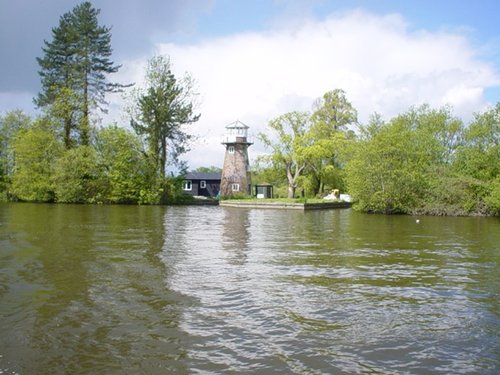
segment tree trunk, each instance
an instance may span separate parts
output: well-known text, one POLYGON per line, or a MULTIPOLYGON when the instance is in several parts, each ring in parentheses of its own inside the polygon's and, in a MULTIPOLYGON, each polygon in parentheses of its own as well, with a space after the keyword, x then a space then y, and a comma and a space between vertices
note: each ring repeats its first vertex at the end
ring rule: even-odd
POLYGON ((89 136, 89 111, 88 88, 88 76, 86 73, 84 79, 83 106, 82 110, 83 114, 82 122, 80 126, 80 140, 82 145, 89 145, 90 141, 89 136))
POLYGON ((294 198, 295 192, 295 184, 294 177, 292 174, 291 165, 286 165, 286 171, 288 183, 288 198, 294 198))
POLYGON ((163 138, 161 140, 161 148, 160 153, 161 151, 160 160, 160 175, 163 180, 165 177, 166 157, 166 140, 167 139, 163 138))
POLYGON ((66 117, 65 115, 64 124, 64 142, 66 150, 71 148, 71 134, 72 122, 70 117, 66 117))

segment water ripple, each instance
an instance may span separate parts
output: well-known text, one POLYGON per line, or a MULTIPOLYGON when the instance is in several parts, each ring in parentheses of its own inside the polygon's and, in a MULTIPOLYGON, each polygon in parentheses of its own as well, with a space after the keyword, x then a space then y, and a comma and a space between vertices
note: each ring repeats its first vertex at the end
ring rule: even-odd
POLYGON ((472 218, 426 218, 417 226, 413 218, 361 215, 349 210, 304 212, 204 207, 124 207, 29 205, 7 205, 0 208, 0 373, 79 374, 89 373, 206 374, 260 373, 321 374, 493 374, 499 373, 498 307, 500 222, 494 219, 472 218))

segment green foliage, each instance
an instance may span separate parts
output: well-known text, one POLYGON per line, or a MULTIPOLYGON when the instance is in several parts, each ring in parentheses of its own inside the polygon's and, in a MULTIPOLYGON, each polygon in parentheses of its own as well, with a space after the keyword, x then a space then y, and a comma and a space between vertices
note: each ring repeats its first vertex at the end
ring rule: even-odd
POLYGON ((269 122, 268 127, 273 133, 273 138, 264 133, 260 133, 258 137, 267 149, 271 149, 271 154, 268 155, 266 159, 271 165, 277 166, 285 171, 288 183, 288 198, 294 198, 299 179, 307 165, 307 161, 303 151, 306 146, 307 138, 304 136, 309 128, 309 114, 306 112, 296 112, 287 113, 274 119, 269 122))
POLYGON ((15 137, 12 148, 15 155, 15 168, 12 177, 12 184, 10 189, 10 193, 14 198, 25 201, 49 202, 53 201, 55 197, 53 179, 55 163, 62 151, 62 146, 55 134, 51 129, 50 123, 44 119, 39 119, 31 128, 20 130, 15 137))
POLYGON ((256 161, 253 166, 252 176, 252 180, 254 184, 270 184, 274 186, 274 187, 282 185, 286 186, 285 187, 285 196, 287 183, 286 171, 278 165, 269 164, 266 157, 263 161, 260 156, 256 161))
POLYGON ((437 215, 474 215, 499 214, 499 199, 498 172, 500 164, 500 154, 499 143, 500 105, 478 116, 468 128, 464 128, 460 120, 456 119, 448 108, 433 110, 426 106, 412 109, 385 124, 376 116, 368 126, 361 128, 361 136, 352 149, 346 171, 349 192, 357 201, 357 208, 369 212, 430 214, 437 215))
POLYGON ((471 190, 473 195, 471 201, 475 203, 471 205, 470 211, 478 213, 487 213, 499 215, 499 189, 498 184, 500 168, 500 103, 493 108, 481 114, 477 114, 474 120, 464 132, 464 141, 457 151, 456 158, 453 168, 456 173, 464 178, 475 182, 471 190))
POLYGON ((107 187, 105 195, 105 201, 113 203, 157 203, 159 198, 155 174, 154 173, 154 167, 149 158, 143 153, 140 141, 133 133, 125 129, 116 126, 112 126, 100 130, 97 134, 96 139, 96 147, 100 160, 99 162, 103 171, 103 176, 107 183, 107 187))
POLYGON ((452 116, 448 109, 432 110, 426 106, 415 109, 411 109, 406 113, 395 118, 387 124, 380 124, 380 118, 374 118, 375 123, 370 124, 363 132, 365 137, 358 141, 346 169, 348 190, 357 201, 357 207, 364 211, 390 213, 413 213, 425 205, 432 188, 439 185, 439 176, 435 167, 448 164, 456 146, 457 135, 461 128, 461 123, 452 116))
POLYGON ((79 147, 68 150, 57 160, 55 167, 54 181, 56 201, 66 203, 98 203, 103 201, 103 186, 102 175, 98 165, 98 160, 96 151, 91 146, 79 146, 79 147))
POLYGON ((78 95, 70 88, 62 87, 58 92, 53 101, 46 112, 57 124, 58 132, 63 140, 66 149, 77 146, 78 142, 79 131, 81 130, 82 114, 81 101, 78 95))
POLYGON ((14 168, 14 161, 13 143, 19 131, 30 127, 31 123, 31 118, 19 110, 15 110, 6 113, 3 117, 0 115, 0 195, 1 193, 0 200, 4 200, 8 197, 6 193, 9 187, 14 168))
POLYGON ((348 125, 357 124, 357 112, 352 105, 347 99, 345 95, 345 91, 340 89, 335 89, 335 90, 327 92, 319 99, 315 102, 311 122, 312 120, 313 125, 311 130, 317 138, 326 139, 330 138, 335 132, 346 129, 348 125))
MULTIPOLYGON (((269 129, 274 133, 271 137, 262 132, 258 137, 271 152, 267 157, 260 159, 266 161, 271 168, 279 168, 285 171, 288 187, 287 197, 293 198, 297 189, 301 185, 301 195, 320 196, 327 189, 344 187, 341 156, 348 143, 353 137, 352 131, 347 126, 357 124, 357 112, 347 100, 343 90, 337 89, 325 94, 315 102, 312 114, 308 112, 291 112, 278 117, 269 123, 269 129)), ((279 195, 281 188, 278 184, 276 191, 279 195)))
POLYGON ((418 214, 428 214, 437 216, 448 215, 459 216, 468 215, 472 213, 479 213, 474 191, 482 186, 481 182, 475 179, 469 177, 457 175, 452 172, 449 167, 438 167, 429 177, 429 185, 427 193, 420 206, 415 209, 413 213, 418 214))
POLYGON ((222 196, 221 195, 220 200, 247 200, 254 199, 253 196, 248 195, 243 193, 237 193, 230 195, 226 196, 222 196))
POLYGON ((184 179, 182 175, 178 177, 168 177, 164 178, 161 187, 161 197, 160 202, 161 204, 178 205, 186 204, 191 202, 195 199, 191 195, 184 193, 183 188, 183 183, 184 179))
POLYGON ((163 56, 156 56, 149 60, 145 78, 146 82, 146 88, 135 90, 132 96, 134 104, 129 110, 131 117, 131 125, 138 135, 144 136, 148 146, 149 152, 155 163, 159 178, 164 178, 166 167, 168 163, 168 158, 174 163, 178 162, 178 157, 187 151, 191 136, 184 130, 184 126, 198 121, 200 115, 194 115, 193 94, 193 82, 189 75, 178 81, 172 72, 169 59, 163 56))
POLYGON ((489 194, 485 196, 484 200, 490 214, 500 216, 500 175, 497 175, 495 179, 489 183, 489 194))
POLYGON ((344 91, 340 89, 327 92, 315 102, 313 112, 311 116, 311 126, 306 135, 308 139, 307 146, 304 150, 304 155, 308 162, 308 166, 310 170, 309 177, 306 183, 309 194, 313 196, 322 196, 325 190, 330 190, 334 188, 343 188, 343 183, 340 172, 341 166, 340 154, 346 146, 346 142, 350 135, 348 126, 357 124, 357 112, 352 105, 347 99, 344 91))
POLYGON ((458 173, 476 178, 483 181, 489 181, 494 179, 498 176, 500 169, 500 102, 496 107, 480 115, 476 115, 475 119, 465 131, 463 145, 458 149, 457 158, 455 165, 455 169, 458 173))

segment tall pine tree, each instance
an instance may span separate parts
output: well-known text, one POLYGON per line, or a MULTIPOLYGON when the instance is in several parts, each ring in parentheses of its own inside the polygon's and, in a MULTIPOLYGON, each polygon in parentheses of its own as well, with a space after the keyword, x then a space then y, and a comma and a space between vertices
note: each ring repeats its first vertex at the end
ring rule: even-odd
POLYGON ((107 82, 106 75, 117 72, 121 66, 115 64, 110 58, 112 53, 110 28, 99 25, 98 20, 99 10, 94 8, 90 2, 84 2, 60 18, 59 26, 52 29, 52 42, 44 41, 45 45, 42 49, 44 53, 43 57, 37 59, 40 69, 39 74, 41 78, 42 90, 35 99, 35 103, 40 107, 49 109, 54 116, 62 121, 65 145, 68 149, 74 142, 72 135, 75 130, 79 137, 79 143, 86 145, 90 142, 90 118, 91 110, 96 109, 106 112, 106 104, 105 97, 106 93, 121 91, 126 85, 107 82))

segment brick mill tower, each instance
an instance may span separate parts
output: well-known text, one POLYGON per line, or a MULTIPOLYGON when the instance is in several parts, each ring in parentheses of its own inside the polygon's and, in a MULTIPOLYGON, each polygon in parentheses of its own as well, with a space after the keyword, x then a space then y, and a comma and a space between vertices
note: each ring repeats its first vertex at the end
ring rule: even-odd
POLYGON ((252 143, 248 141, 247 135, 249 126, 237 121, 226 126, 226 133, 222 143, 226 148, 221 179, 220 196, 227 196, 239 194, 251 195, 251 177, 249 167, 248 148, 252 143))

